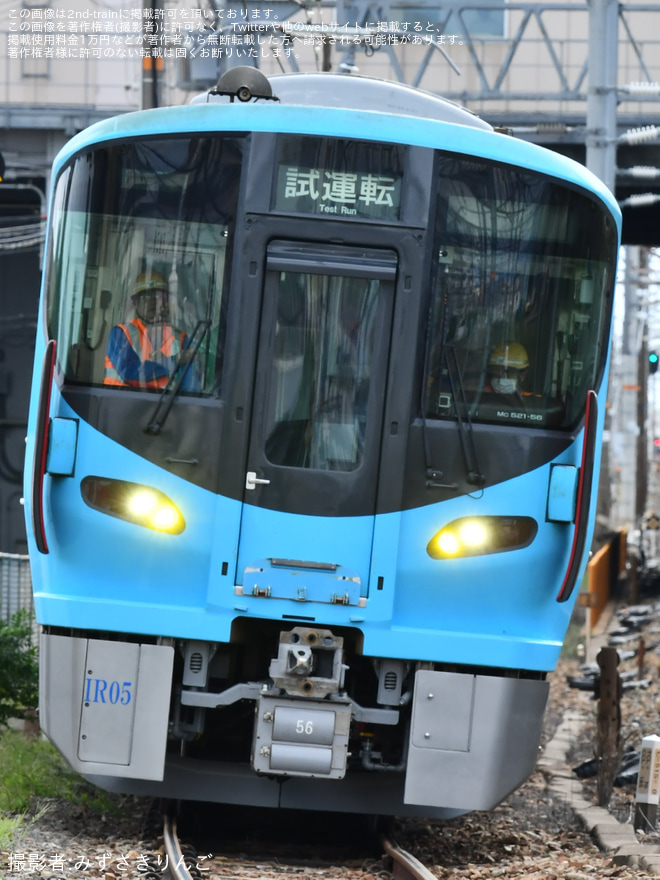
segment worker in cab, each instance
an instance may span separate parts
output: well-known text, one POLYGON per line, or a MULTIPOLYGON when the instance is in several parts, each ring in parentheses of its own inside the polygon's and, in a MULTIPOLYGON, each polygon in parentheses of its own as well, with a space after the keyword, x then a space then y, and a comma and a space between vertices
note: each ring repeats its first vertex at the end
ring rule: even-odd
POLYGON ((184 371, 181 390, 194 392, 200 390, 199 370, 185 332, 175 329, 170 322, 170 294, 168 282, 164 275, 154 269, 138 274, 131 297, 136 316, 131 321, 114 326, 110 333, 106 354, 104 385, 144 389, 162 389, 179 370, 184 371))
POLYGON ((516 342, 510 342, 496 346, 491 352, 488 363, 488 383, 484 391, 502 395, 508 396, 515 395, 521 397, 533 396, 525 388, 529 361, 526 349, 520 344, 516 342))

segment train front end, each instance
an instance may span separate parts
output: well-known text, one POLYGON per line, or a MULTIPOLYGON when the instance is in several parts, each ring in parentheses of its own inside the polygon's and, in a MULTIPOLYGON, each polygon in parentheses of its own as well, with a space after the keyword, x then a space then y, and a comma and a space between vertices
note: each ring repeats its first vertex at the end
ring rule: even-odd
MULTIPOLYGON (((527 778, 535 764, 547 692, 546 675, 557 661, 591 539, 602 427, 619 221, 615 202, 598 181, 570 161, 507 137, 437 99, 389 84, 326 75, 305 81, 308 100, 208 103, 133 114, 100 124, 74 138, 55 164, 28 448, 25 498, 41 645, 40 718, 43 729, 75 769, 107 788, 166 797, 279 807, 436 816, 492 807, 527 778)), ((284 97, 301 94, 300 77, 272 82, 284 97)))

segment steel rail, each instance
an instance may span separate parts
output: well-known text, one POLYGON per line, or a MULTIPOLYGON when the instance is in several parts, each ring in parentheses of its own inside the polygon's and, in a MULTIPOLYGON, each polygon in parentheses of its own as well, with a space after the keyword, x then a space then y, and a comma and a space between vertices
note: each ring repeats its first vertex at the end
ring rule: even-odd
POLYGON ((383 836, 381 842, 385 852, 393 861, 392 875, 397 880, 437 880, 437 877, 415 857, 406 851, 402 849, 393 841, 383 836))
POLYGON ((185 862, 185 858, 178 839, 176 818, 165 813, 163 824, 163 839, 167 857, 167 868, 172 880, 192 880, 192 875, 185 862))

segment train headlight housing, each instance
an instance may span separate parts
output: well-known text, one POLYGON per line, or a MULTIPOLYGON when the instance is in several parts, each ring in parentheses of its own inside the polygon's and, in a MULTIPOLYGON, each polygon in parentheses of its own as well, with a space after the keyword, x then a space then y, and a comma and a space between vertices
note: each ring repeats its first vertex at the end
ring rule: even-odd
POLYGON ((539 528, 535 520, 529 517, 480 516, 459 518, 450 523, 435 534, 427 544, 427 553, 434 559, 446 559, 491 554, 522 548, 531 544, 539 528))
POLYGON ((176 505, 161 491, 147 486, 126 481, 92 476, 84 478, 81 483, 81 491, 83 499, 89 506, 103 513, 155 530, 172 534, 180 534, 185 528, 185 520, 176 505))

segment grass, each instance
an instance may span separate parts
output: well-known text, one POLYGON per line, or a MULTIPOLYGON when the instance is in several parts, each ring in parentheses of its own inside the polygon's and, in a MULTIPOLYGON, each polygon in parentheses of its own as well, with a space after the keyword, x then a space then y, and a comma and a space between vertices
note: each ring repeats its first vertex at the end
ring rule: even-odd
POLYGON ((23 817, 8 817, 0 816, 0 854, 4 851, 9 851, 13 843, 20 835, 23 825, 23 817))
POLYGON ((22 733, 9 729, 2 729, 0 733, 0 844, 0 851, 10 849, 11 843, 48 809, 44 802, 55 800, 63 800, 100 813, 112 812, 114 806, 109 796, 90 785, 71 770, 51 744, 43 739, 28 739, 22 733))
POLYGON ((30 808, 33 798, 69 797, 75 778, 57 752, 47 741, 39 739, 28 739, 22 733, 12 730, 5 730, 0 735, 0 766, 4 767, 0 782, 0 814, 24 813, 30 808))

